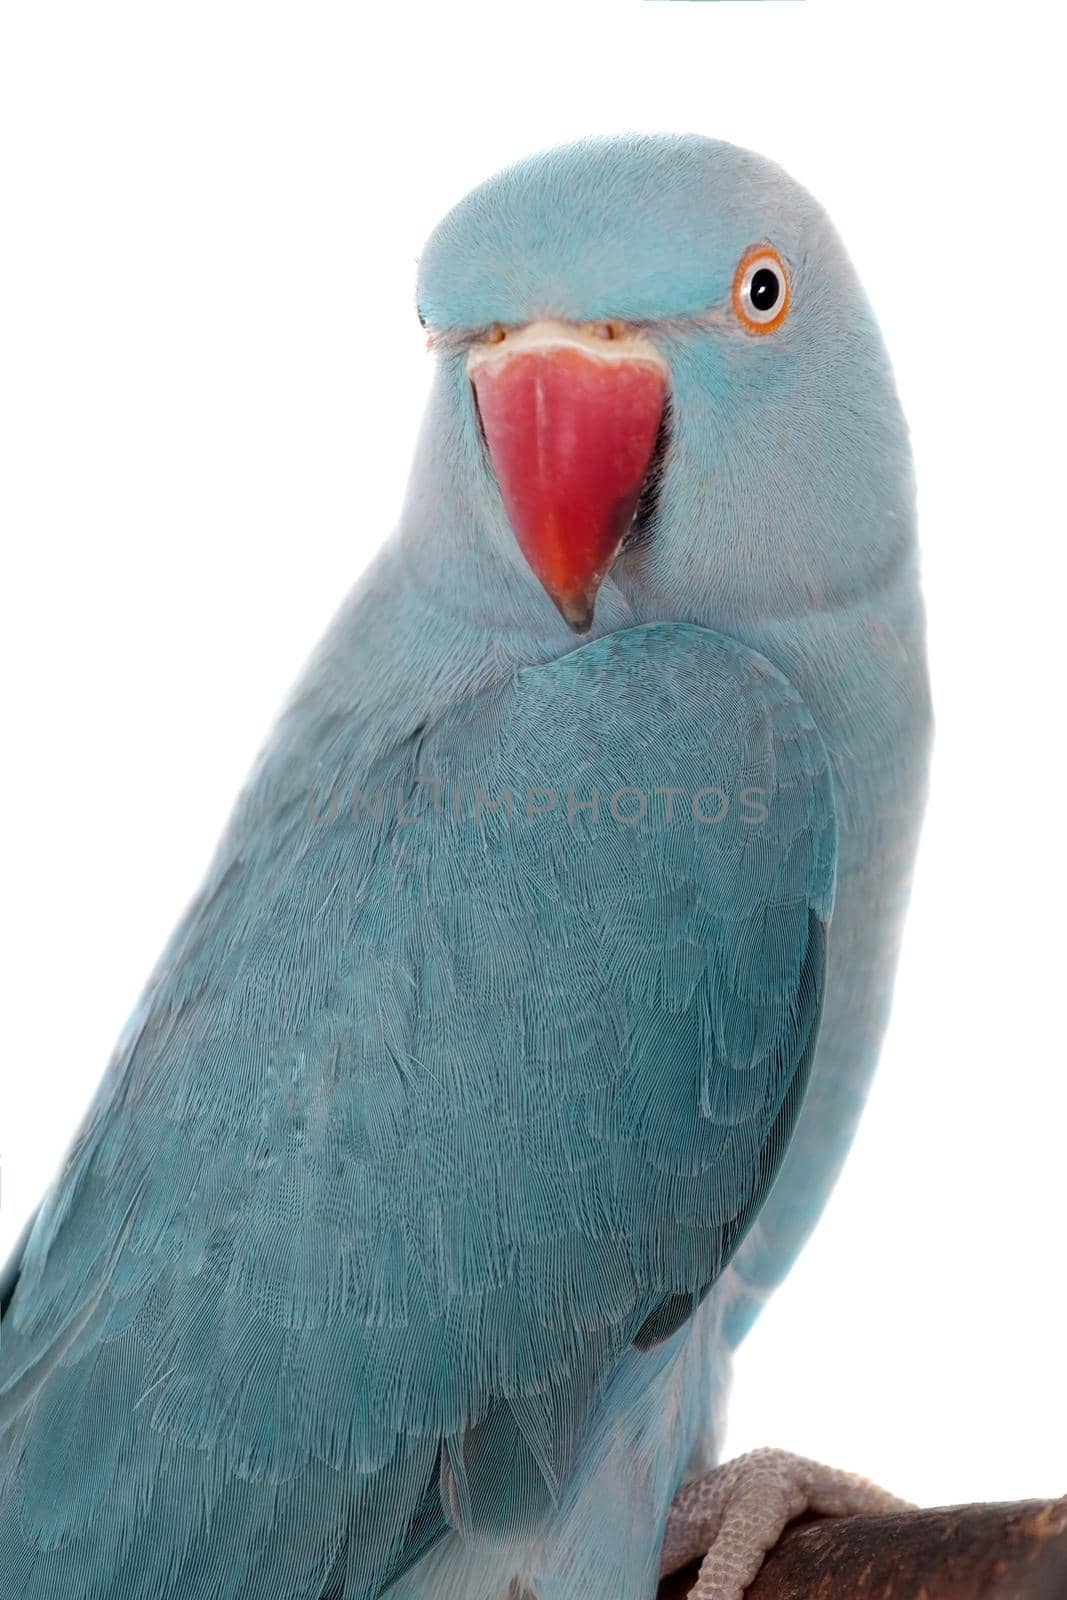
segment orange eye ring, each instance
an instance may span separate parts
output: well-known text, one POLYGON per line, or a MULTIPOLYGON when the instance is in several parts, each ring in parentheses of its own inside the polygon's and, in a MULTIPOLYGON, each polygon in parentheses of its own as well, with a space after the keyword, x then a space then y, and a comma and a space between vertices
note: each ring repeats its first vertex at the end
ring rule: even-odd
POLYGON ((746 331, 758 335, 770 334, 781 326, 789 312, 791 301, 790 279, 785 263, 777 251, 768 246, 760 246, 747 251, 738 264, 732 285, 732 303, 735 314, 746 331), (773 285, 764 279, 757 280, 757 275, 767 273, 777 278, 779 287, 777 294, 767 306, 760 307, 753 298, 754 287, 757 295, 773 293, 773 285))

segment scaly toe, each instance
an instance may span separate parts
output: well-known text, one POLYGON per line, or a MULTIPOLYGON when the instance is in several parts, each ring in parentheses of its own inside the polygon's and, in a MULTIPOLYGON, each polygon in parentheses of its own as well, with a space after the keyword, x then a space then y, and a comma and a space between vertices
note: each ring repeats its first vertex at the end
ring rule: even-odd
POLYGON ((723 1465, 679 1490, 669 1514, 661 1559, 661 1573, 673 1572, 703 1554, 697 1582, 689 1600, 740 1600, 789 1521, 808 1511, 827 1516, 882 1514, 908 1509, 909 1504, 865 1479, 780 1450, 758 1449, 723 1465))

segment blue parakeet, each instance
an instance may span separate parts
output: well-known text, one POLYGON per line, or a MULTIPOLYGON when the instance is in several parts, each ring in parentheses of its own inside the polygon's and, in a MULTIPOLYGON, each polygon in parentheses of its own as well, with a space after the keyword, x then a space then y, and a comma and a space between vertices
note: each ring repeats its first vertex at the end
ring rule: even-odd
POLYGON ((435 229, 420 262, 417 298, 437 369, 400 525, 328 629, 257 762, 201 888, 152 973, 69 1156, 4 1275, 0 1368, 0 1588, 6 1600, 414 1600, 650 1600, 660 1570, 711 1544, 701 1594, 737 1595, 798 1497, 833 1510, 881 1493, 766 1456, 716 1472, 731 1352, 813 1227, 847 1150, 883 1032, 925 781, 929 718, 908 439, 877 326, 838 238, 819 205, 769 161, 701 137, 636 136, 565 146, 507 170, 467 196, 435 229))

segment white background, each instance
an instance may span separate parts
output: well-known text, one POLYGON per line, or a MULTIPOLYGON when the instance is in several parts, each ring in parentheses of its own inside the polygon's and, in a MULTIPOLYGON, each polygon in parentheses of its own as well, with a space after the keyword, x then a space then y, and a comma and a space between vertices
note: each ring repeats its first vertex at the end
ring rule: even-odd
POLYGON ((862 1134, 816 1239, 741 1353, 729 1447, 775 1443, 864 1471, 924 1503, 1062 1493, 1065 1483, 1063 860, 1061 639, 1063 634, 1063 188, 1054 160, 1061 86, 1044 7, 605 3, 411 7, 261 3, 26 4, 7 5, 0 40, 0 427, 6 766, 2 1253, 59 1160, 143 980, 200 873, 273 711, 334 608, 397 514, 429 373, 413 305, 414 260, 431 225, 471 185, 508 160, 579 134, 641 128, 705 131, 777 158, 822 199, 844 233, 882 320, 915 436, 939 733, 934 784, 890 1035, 862 1134))

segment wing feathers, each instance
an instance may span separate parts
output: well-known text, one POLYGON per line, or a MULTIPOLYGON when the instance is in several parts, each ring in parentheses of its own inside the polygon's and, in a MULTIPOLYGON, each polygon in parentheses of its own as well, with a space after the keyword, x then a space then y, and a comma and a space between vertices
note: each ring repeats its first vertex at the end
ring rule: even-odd
POLYGON ((735 1250, 773 1178, 795 1119, 816 1029, 834 866, 833 805, 825 754, 803 704, 771 666, 737 644, 691 626, 655 626, 612 635, 515 677, 373 761, 345 749, 345 726, 310 695, 293 748, 269 751, 195 904, 166 954, 64 1176, 29 1245, 5 1321, 0 1383, 9 1386, 0 1487, 0 1562, 16 1600, 135 1600, 149 1571, 158 1600, 256 1593, 258 1600, 373 1596, 448 1525, 500 1535, 531 1530, 559 1499, 605 1387, 629 1346, 662 1340, 690 1314, 735 1250), (303 798, 351 780, 363 799, 315 810, 303 798))

